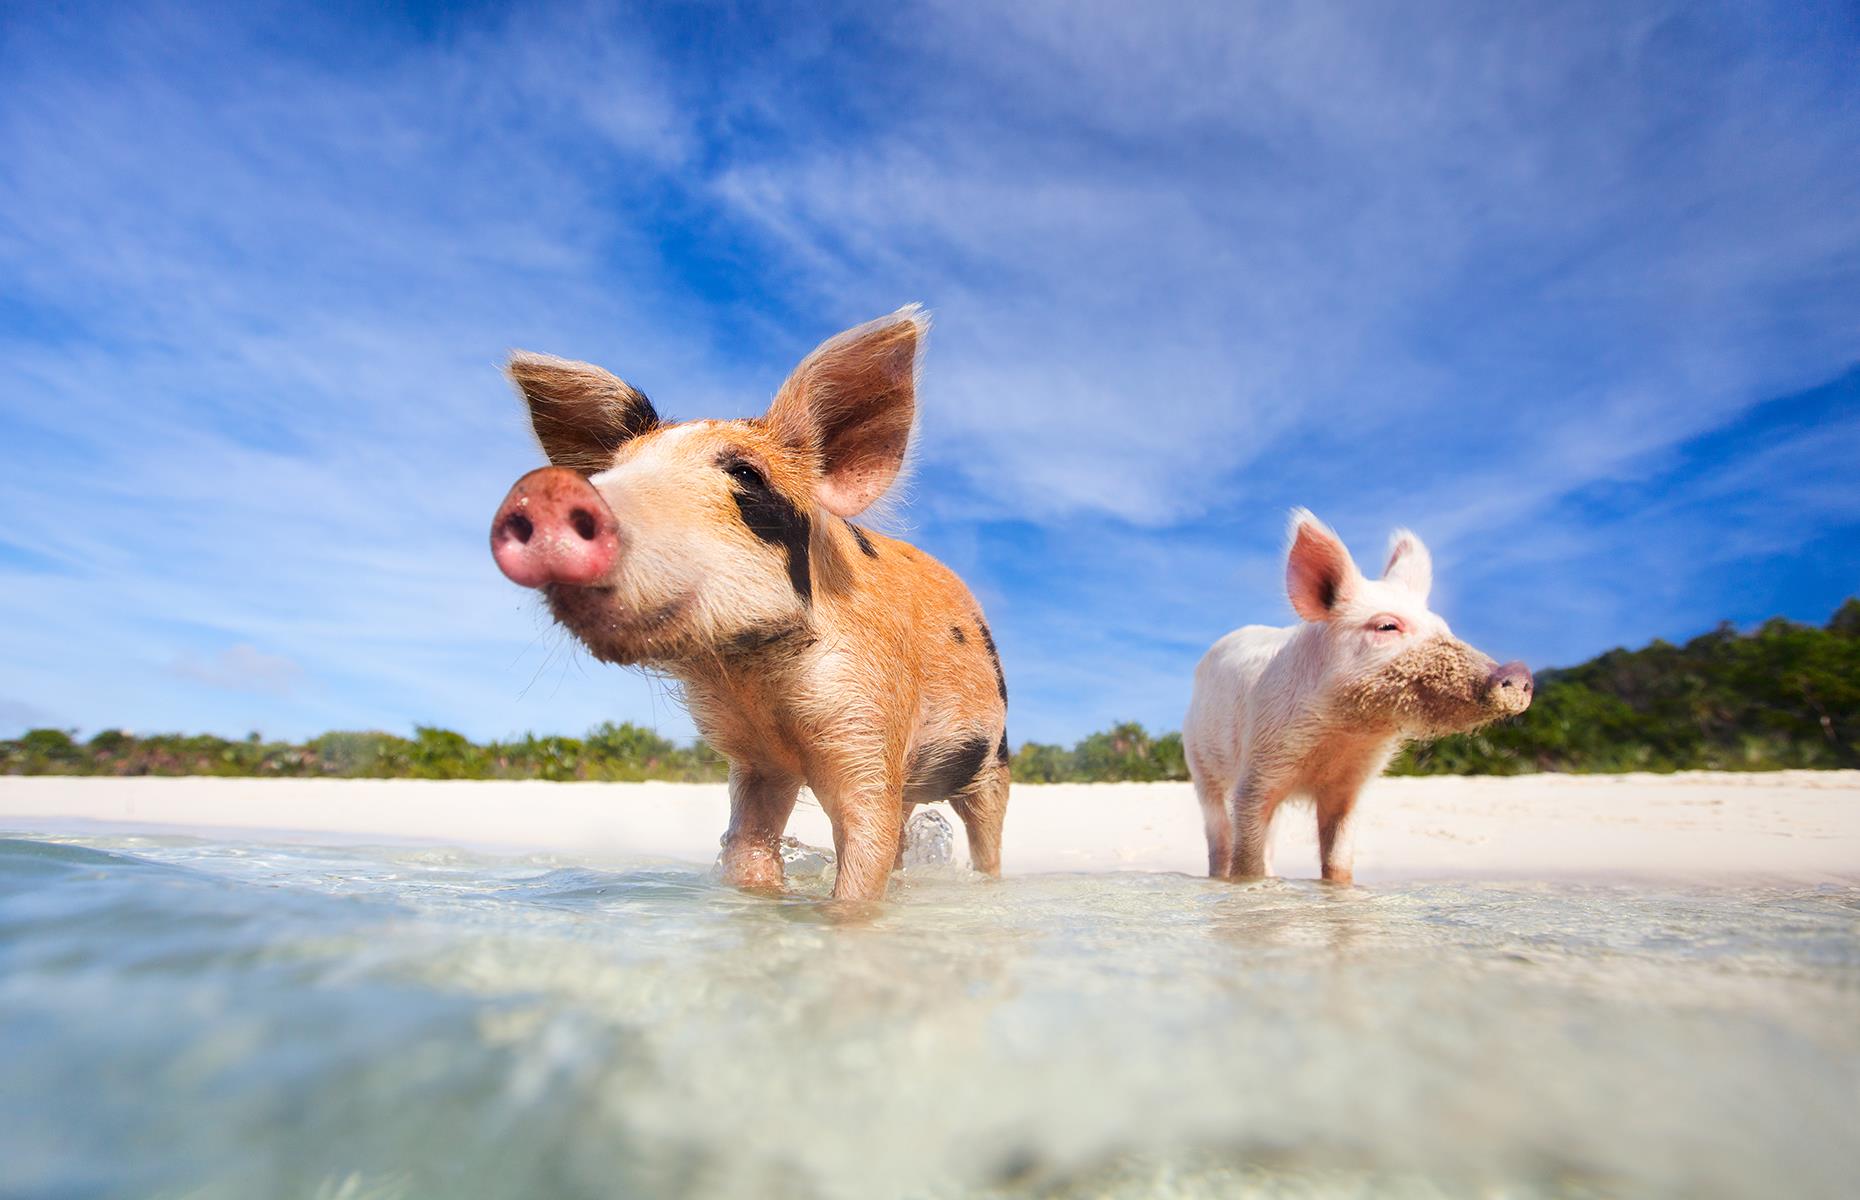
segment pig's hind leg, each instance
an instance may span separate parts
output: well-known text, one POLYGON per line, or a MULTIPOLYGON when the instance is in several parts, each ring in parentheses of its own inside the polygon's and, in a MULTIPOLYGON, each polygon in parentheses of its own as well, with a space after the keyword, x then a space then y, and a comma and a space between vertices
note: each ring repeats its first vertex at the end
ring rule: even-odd
POLYGON ((1010 773, 1006 763, 999 762, 991 768, 985 768, 968 788, 951 798, 951 806, 965 824, 973 870, 995 877, 1000 875, 1000 849, 1009 789, 1010 773))
POLYGON ((1202 771, 1191 769, 1191 775, 1204 819, 1204 827, 1208 849, 1209 877, 1214 878, 1226 878, 1232 870, 1233 822, 1226 801, 1228 787, 1225 782, 1202 771))

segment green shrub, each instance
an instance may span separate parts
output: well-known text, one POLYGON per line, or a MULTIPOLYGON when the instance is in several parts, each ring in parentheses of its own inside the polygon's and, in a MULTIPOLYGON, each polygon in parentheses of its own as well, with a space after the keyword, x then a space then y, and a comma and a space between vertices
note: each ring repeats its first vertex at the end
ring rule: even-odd
MULTIPOLYGON (((1579 666, 1540 673, 1536 702, 1523 717, 1478 731, 1408 746, 1390 767, 1393 774, 1511 774, 1535 771, 1603 772, 1860 766, 1860 597, 1847 600, 1823 629, 1774 619, 1745 635, 1726 625, 1677 647, 1659 640, 1637 651, 1615 649, 1579 666)), ((727 777, 727 762, 701 740, 686 748, 632 723, 603 723, 581 738, 533 735, 479 745, 454 731, 420 725, 411 739, 383 732, 329 732, 300 745, 264 741, 257 732, 235 742, 210 735, 137 735, 106 729, 80 745, 71 732, 43 727, 0 743, 0 774, 325 776, 374 778, 717 781, 727 777)), ((1082 739, 1071 748, 1027 741, 1012 757, 1013 777, 1025 783, 1186 779, 1181 734, 1151 735, 1130 721, 1082 739)))

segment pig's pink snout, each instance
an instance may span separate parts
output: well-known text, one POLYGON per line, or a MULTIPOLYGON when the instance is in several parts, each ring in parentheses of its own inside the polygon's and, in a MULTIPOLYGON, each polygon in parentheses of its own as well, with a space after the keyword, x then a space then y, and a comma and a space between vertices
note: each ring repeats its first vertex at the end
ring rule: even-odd
POLYGON ((499 507, 491 529, 491 549, 498 566, 508 579, 527 588, 555 583, 583 586, 595 583, 608 573, 619 553, 618 525, 603 498, 584 477, 566 468, 552 466, 536 469, 518 480, 499 507))
POLYGON ((1495 691, 1515 691, 1520 697, 1528 699, 1532 695, 1534 688, 1534 679, 1532 673, 1524 663, 1515 661, 1495 667, 1490 678, 1490 686, 1495 691))

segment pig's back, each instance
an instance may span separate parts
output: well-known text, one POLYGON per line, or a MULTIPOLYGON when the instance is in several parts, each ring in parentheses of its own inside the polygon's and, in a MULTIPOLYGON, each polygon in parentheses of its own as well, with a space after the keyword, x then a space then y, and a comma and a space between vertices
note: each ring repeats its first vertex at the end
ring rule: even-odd
POLYGON ((1254 625, 1237 629, 1218 640, 1197 664, 1190 707, 1184 722, 1184 748, 1192 768, 1198 773, 1230 780, 1244 754, 1247 731, 1248 702, 1267 669, 1294 634, 1297 628, 1254 625))

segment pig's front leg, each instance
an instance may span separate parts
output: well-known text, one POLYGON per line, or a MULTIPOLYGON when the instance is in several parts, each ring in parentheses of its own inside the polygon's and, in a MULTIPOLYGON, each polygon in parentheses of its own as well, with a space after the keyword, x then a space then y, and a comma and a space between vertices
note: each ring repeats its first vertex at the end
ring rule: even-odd
POLYGON ((1362 790, 1380 771, 1388 759, 1387 743, 1372 743, 1356 753, 1339 753, 1312 789, 1318 829, 1321 872, 1325 881, 1345 885, 1353 883, 1353 861, 1355 813, 1362 790))
POLYGON ((1258 879, 1270 874, 1267 859, 1269 826, 1275 811, 1284 794, 1283 789, 1270 783, 1262 775, 1249 773, 1235 789, 1232 801, 1233 837, 1232 864, 1228 876, 1238 879, 1258 879))
POLYGON ((837 866, 833 897, 837 900, 882 900, 901 845, 903 804, 901 788, 889 786, 850 788, 838 794, 826 806, 834 836, 837 866))
POLYGON ((1351 787, 1347 789, 1321 790, 1314 797, 1317 817, 1321 872, 1324 881, 1344 885, 1353 883, 1354 812, 1358 796, 1357 788, 1351 787))
POLYGON ((797 799, 800 781, 788 776, 732 763, 729 778, 731 817, 724 844, 723 868, 726 881, 736 887, 779 890, 784 882, 779 843, 797 799))
POLYGON ((904 850, 903 839, 903 830, 909 827, 911 818, 916 807, 915 803, 907 801, 903 804, 900 819, 900 834, 893 866, 893 870, 902 870, 904 866, 903 857, 904 850))

